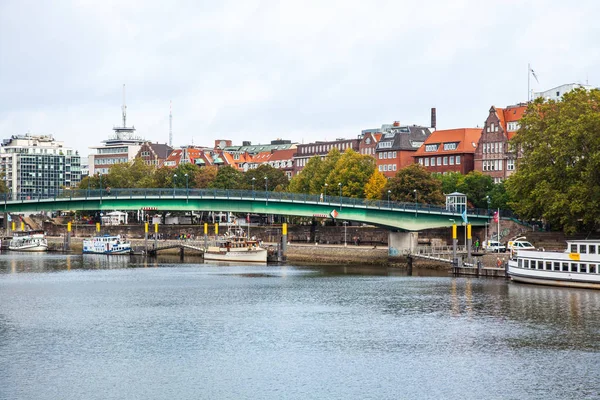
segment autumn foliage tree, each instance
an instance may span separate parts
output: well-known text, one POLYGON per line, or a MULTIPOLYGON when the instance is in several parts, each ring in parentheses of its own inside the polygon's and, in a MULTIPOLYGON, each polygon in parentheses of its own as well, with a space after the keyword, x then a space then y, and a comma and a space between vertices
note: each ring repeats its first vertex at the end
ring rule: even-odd
POLYGON ((402 202, 415 202, 415 189, 418 202, 439 205, 445 204, 445 198, 442 192, 442 186, 441 181, 437 179, 420 164, 415 163, 399 170, 394 177, 389 180, 382 193, 382 196, 387 196, 387 191, 390 190, 390 199, 402 202))

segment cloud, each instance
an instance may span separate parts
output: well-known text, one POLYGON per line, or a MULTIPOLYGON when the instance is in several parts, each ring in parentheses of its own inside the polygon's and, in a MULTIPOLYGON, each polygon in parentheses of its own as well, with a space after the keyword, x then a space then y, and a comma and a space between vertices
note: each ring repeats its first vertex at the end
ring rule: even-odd
POLYGON ((127 84, 128 121, 135 125, 139 134, 150 140, 167 142, 169 101, 173 101, 174 144, 212 144, 215 138, 228 138, 239 144, 244 139, 256 143, 281 138, 307 142, 338 137, 355 137, 361 130, 398 120, 407 123, 428 124, 430 107, 437 107, 439 127, 469 127, 482 123, 491 104, 501 106, 525 100, 527 93, 527 63, 531 62, 540 76, 540 89, 589 78, 594 84, 600 56, 593 39, 600 33, 593 17, 600 11, 595 1, 581 1, 576 8, 560 1, 544 1, 487 3, 473 0, 447 1, 246 1, 198 2, 130 1, 30 2, 6 0, 0 4, 0 131, 3 137, 21 133, 50 133, 85 154, 109 135, 113 126, 120 123, 121 86, 127 84))

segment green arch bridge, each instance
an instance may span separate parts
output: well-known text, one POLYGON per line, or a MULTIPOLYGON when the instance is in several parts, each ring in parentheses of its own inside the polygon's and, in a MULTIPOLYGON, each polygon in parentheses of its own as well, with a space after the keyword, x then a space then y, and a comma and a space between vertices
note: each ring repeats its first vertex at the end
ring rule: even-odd
MULTIPOLYGON (((460 225, 462 221, 461 213, 433 205, 379 200, 370 200, 328 195, 324 197, 297 193, 256 191, 251 190, 189 189, 162 189, 65 190, 61 196, 54 198, 47 198, 14 200, 7 195, 3 196, 4 211, 9 213, 49 211, 118 210, 131 210, 150 209, 160 211, 204 211, 284 215, 306 217, 329 218, 333 217, 339 220, 358 222, 386 227, 392 230, 407 231, 417 231, 434 228, 449 227, 455 222, 460 225)), ((488 210, 476 209, 468 209, 467 213, 468 221, 474 226, 484 226, 490 219, 488 210)))

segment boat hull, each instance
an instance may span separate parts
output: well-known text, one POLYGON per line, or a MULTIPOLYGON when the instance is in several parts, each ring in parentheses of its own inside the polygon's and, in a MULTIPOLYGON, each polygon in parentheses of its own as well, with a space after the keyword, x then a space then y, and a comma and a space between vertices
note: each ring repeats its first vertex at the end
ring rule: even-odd
POLYGON ((125 254, 129 254, 131 253, 131 249, 124 249, 122 250, 106 250, 102 251, 98 250, 85 250, 84 249, 83 254, 103 254, 110 255, 114 254, 116 255, 121 254, 121 255, 125 254))
POLYGON ((46 245, 33 245, 31 246, 9 246, 9 250, 13 251, 28 252, 44 252, 48 250, 48 246, 46 245))
POLYGON ((517 282, 551 286, 567 287, 591 289, 600 289, 600 274, 590 274, 569 272, 538 270, 530 270, 517 267, 515 261, 509 261, 508 274, 513 281, 517 282))
POLYGON ((267 263, 267 249, 258 249, 256 250, 230 251, 206 251, 204 254, 204 261, 217 261, 240 262, 248 262, 267 263))

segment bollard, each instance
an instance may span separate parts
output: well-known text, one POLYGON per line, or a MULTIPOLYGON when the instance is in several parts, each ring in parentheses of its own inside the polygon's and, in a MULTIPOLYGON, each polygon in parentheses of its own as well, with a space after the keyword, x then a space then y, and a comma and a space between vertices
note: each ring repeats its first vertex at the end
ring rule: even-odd
POLYGON ((282 226, 282 235, 281 239, 282 249, 282 253, 281 255, 284 260, 287 248, 287 234, 288 236, 287 229, 287 223, 283 223, 282 226))
POLYGON ((145 232, 144 241, 144 252, 146 256, 148 253, 148 227, 149 223, 147 222, 146 221, 144 227, 145 232))
POLYGON ((407 276, 412 276, 413 272, 413 259, 412 255, 408 255, 407 258, 407 276))
POLYGON ((64 251, 66 251, 64 252, 70 251, 71 237, 72 224, 73 223, 69 222, 67 224, 67 233, 64 251))

